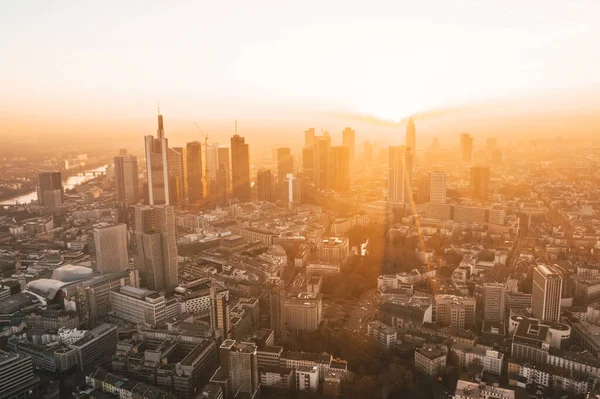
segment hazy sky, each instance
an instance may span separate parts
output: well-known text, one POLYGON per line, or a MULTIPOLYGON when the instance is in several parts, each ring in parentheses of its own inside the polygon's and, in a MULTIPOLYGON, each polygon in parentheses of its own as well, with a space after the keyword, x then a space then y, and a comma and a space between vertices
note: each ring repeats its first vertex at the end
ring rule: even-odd
POLYGON ((600 85, 600 0, 503 0, 283 1, 279 0, 229 1, 51 1, 5 0, 0 7, 0 115, 13 132, 37 127, 67 126, 64 121, 98 123, 104 119, 138 126, 140 130, 153 129, 157 99, 171 121, 184 121, 192 129, 191 121, 205 118, 220 119, 250 118, 281 119, 298 112, 331 111, 355 112, 395 120, 420 111, 562 90, 595 91, 600 85))

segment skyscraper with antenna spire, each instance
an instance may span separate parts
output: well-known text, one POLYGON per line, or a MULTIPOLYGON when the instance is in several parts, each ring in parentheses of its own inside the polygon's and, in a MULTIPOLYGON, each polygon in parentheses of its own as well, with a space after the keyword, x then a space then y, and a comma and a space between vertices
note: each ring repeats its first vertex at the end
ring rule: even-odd
POLYGON ((150 135, 145 136, 145 149, 148 189, 148 193, 149 205, 166 205, 170 204, 169 191, 168 152, 168 140, 165 138, 163 117, 160 111, 160 106, 158 106, 158 122, 157 137, 150 135))

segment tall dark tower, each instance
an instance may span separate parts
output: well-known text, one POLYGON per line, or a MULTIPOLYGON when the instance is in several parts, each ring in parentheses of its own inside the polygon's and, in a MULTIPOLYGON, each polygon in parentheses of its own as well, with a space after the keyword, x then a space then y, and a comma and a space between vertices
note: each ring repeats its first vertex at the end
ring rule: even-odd
POLYGON ((278 180, 280 183, 284 181, 288 173, 293 173, 293 159, 290 148, 284 147, 277 149, 278 176, 278 180))
POLYGON ((189 201, 192 203, 202 200, 204 198, 203 187, 203 173, 202 150, 201 142, 196 141, 186 143, 187 160, 186 158, 187 166, 187 177, 189 201))
POLYGON ((245 143, 245 139, 237 134, 237 127, 236 130, 236 134, 231 139, 232 186, 233 193, 233 197, 243 200, 250 200, 251 196, 250 179, 249 145, 245 143))
POLYGON ((257 197, 259 201, 273 202, 273 180, 271 170, 262 168, 257 171, 257 197))
POLYGON ((170 203, 169 177, 168 168, 168 141, 164 136, 164 132, 163 117, 158 108, 158 120, 157 139, 151 135, 145 136, 145 149, 148 189, 148 197, 150 205, 166 204, 170 203))

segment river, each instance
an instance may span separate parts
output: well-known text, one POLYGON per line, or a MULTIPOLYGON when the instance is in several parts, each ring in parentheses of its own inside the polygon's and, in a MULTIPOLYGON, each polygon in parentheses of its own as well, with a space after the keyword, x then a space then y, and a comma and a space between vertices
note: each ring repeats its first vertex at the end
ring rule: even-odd
MULTIPOLYGON (((87 170, 84 172, 78 173, 70 176, 63 180, 63 185, 64 189, 71 189, 78 185, 87 181, 95 177, 91 172, 105 172, 107 165, 106 165, 87 170)), ((32 192, 28 193, 20 195, 20 196, 8 199, 0 200, 0 205, 4 205, 25 204, 29 203, 34 200, 37 200, 37 191, 32 192)))

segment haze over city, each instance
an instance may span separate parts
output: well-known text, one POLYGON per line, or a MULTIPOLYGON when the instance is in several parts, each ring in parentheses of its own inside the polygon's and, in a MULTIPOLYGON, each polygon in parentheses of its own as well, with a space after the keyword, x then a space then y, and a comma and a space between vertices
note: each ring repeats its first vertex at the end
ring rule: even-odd
POLYGON ((0 399, 431 399, 600 399, 600 24, 600 3, 594 0, 275 1, 271 0, 216 2, 107 1, 103 2, 22 0, 0 5, 0 322, 0 399))

